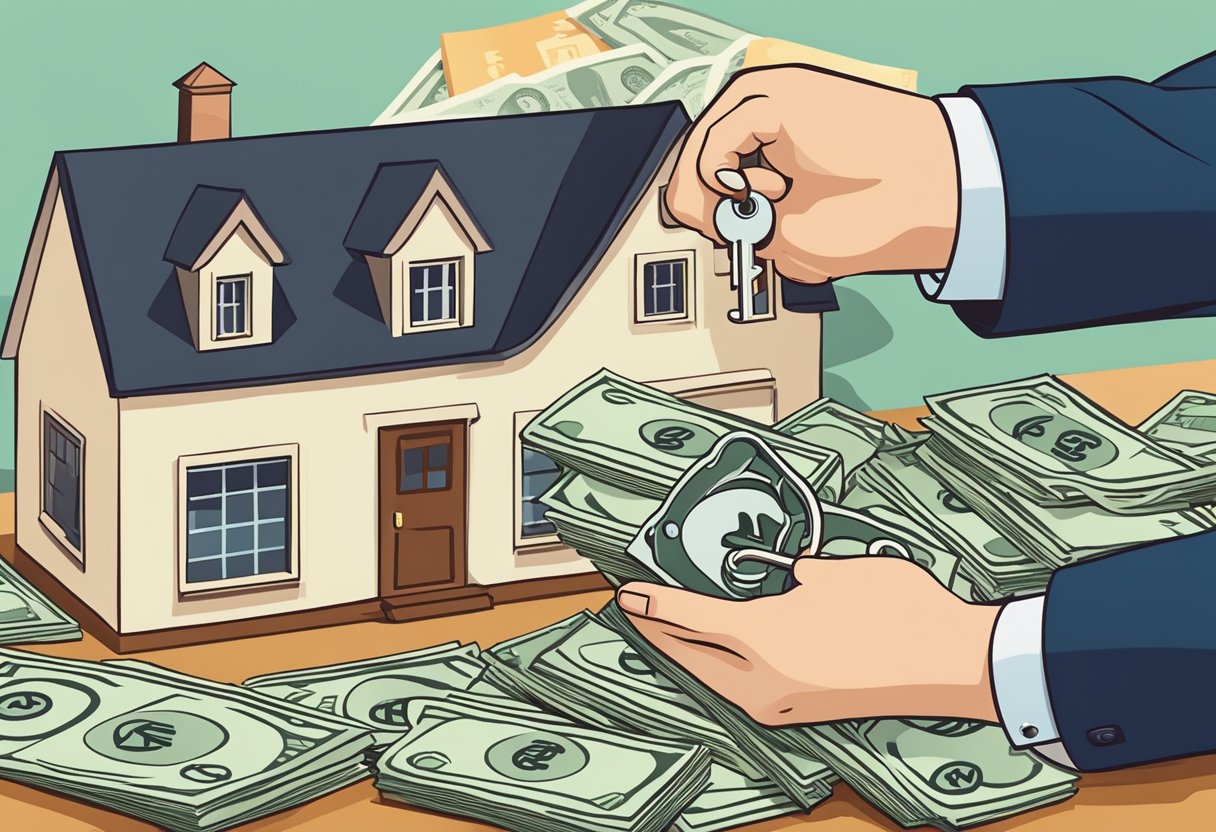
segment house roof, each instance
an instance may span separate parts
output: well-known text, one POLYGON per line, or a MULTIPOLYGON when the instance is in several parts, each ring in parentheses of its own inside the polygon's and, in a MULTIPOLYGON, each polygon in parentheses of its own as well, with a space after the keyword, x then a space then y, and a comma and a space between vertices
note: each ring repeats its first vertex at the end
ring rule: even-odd
POLYGON ((448 207, 459 215, 466 232, 473 238, 477 252, 488 251, 491 247, 486 236, 438 160, 423 160, 414 162, 386 163, 378 168, 345 237, 344 244, 352 253, 381 255, 390 254, 389 245, 409 215, 429 205, 428 192, 445 194, 448 207))
POLYGON ((201 258, 242 203, 249 208, 248 229, 263 248, 274 265, 284 265, 290 261, 285 252, 269 232, 244 190, 199 185, 192 193, 181 213, 164 252, 164 260, 188 270, 198 269, 201 258))
POLYGON ((237 84, 228 78, 205 62, 202 62, 172 84, 180 89, 196 90, 213 89, 220 91, 229 90, 237 84))
MULTIPOLYGON (((54 162, 111 395, 124 396, 225 388, 505 359, 532 344, 562 312, 608 247, 688 120, 679 103, 369 127, 200 142, 56 153, 54 162), (393 337, 383 320, 366 262, 343 247, 345 236, 374 177, 385 163, 438 159, 495 248, 477 255, 476 325, 393 337), (220 189, 243 192, 293 260, 276 268, 272 308, 274 333, 271 343, 200 352, 194 347, 175 272, 163 257, 183 209, 201 183, 210 187, 205 199, 224 203, 220 189)), ((836 308, 829 285, 803 306, 807 310, 836 308)), ((199 210, 210 223, 218 209, 199 210)))

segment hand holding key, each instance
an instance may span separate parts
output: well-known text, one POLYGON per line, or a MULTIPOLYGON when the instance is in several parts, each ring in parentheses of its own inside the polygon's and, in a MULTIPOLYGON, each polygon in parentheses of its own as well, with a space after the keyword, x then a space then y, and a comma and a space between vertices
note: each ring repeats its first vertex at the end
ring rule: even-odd
POLYGON ((860 273, 940 271, 947 265, 954 242, 959 201, 954 149, 943 113, 932 99, 802 67, 778 67, 740 72, 692 125, 682 147, 666 194, 667 208, 678 221, 723 244, 728 241, 717 223, 724 198, 737 202, 760 196, 771 202, 775 219, 770 235, 752 244, 754 257, 771 261, 782 276, 809 283, 860 273), (739 172, 743 158, 760 151, 769 167, 742 167, 743 179, 720 180, 719 172, 739 172))

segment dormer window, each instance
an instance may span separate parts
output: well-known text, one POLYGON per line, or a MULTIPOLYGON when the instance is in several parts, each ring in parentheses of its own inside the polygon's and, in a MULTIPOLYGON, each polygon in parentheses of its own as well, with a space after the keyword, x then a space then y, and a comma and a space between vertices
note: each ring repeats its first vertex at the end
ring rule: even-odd
POLYGON ((384 320, 393 336, 473 325, 476 255, 491 251, 490 243, 438 161, 431 160, 380 165, 346 235, 345 246, 352 254, 365 258, 384 320))
POLYGON ((196 188, 182 211, 165 253, 165 259, 175 265, 185 311, 196 348, 203 351, 268 343, 272 340, 272 308, 274 267, 288 264, 287 256, 256 210, 248 194, 242 190, 204 186, 196 188))
POLYGON ((216 277, 216 308, 214 317, 216 325, 215 336, 217 340, 228 338, 245 337, 251 334, 248 310, 249 285, 253 274, 216 277))

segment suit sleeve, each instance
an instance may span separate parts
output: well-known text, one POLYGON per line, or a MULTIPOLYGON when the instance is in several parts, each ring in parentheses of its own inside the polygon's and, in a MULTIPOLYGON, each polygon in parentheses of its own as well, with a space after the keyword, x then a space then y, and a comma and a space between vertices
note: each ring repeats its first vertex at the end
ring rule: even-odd
POLYGON ((1216 751, 1216 608, 1213 604, 1213 589, 1216 585, 1216 531, 1170 540, 1072 565, 1055 572, 1046 594, 1043 635, 1045 676, 1055 724, 1068 755, 1081 770, 1096 771, 1216 751))
POLYGON ((1001 301, 957 302, 953 308, 966 325, 982 337, 1016 335, 1125 322, 1216 314, 1216 56, 1215 52, 1150 83, 1123 78, 1107 78, 965 87, 960 92, 977 101, 993 135, 1003 179, 1007 214, 1006 280, 1001 301))

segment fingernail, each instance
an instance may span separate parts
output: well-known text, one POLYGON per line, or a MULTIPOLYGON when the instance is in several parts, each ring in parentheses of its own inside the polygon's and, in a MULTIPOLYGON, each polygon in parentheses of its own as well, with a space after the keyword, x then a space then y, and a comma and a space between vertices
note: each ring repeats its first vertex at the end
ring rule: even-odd
POLYGON ((721 185, 729 189, 736 191, 744 191, 747 187, 747 181, 739 171, 731 169, 721 169, 716 171, 716 177, 721 185))
POLYGON ((629 591, 622 591, 617 594, 618 604, 625 612, 643 616, 648 615, 649 597, 645 594, 629 591))

